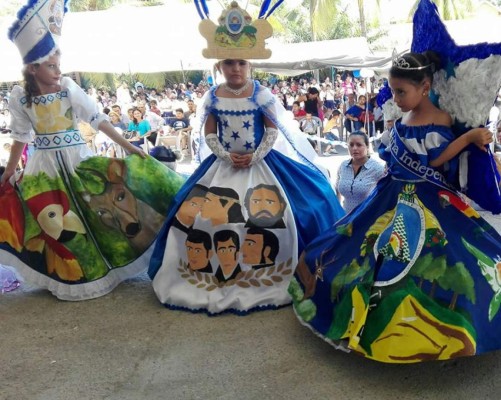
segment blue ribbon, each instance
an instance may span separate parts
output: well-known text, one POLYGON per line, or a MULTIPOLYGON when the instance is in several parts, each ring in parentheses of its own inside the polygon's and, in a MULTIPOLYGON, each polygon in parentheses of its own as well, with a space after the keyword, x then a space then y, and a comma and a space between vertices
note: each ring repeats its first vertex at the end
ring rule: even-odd
POLYGON ((267 18, 274 12, 276 8, 282 4, 284 0, 278 0, 277 2, 266 15, 264 18, 266 19, 267 18))
POLYGON ((206 18, 209 18, 209 12, 208 7, 206 3, 206 0, 200 0, 201 5, 203 10, 204 15, 205 13, 206 18))
POLYGON ((196 7, 198 13, 202 20, 206 18, 205 17, 201 9, 201 7, 199 1, 200 0, 194 0, 194 3, 196 7))
POLYGON ((258 19, 266 18, 265 17, 265 16, 267 12, 271 2, 271 0, 265 0, 262 5, 260 9, 259 16, 258 14, 258 19))

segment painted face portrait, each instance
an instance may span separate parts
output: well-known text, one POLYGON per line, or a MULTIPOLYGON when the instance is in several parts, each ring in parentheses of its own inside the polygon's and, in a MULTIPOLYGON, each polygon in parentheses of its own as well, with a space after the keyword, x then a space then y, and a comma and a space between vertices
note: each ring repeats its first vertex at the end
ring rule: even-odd
POLYGON ((254 227, 248 229, 242 248, 242 262, 245 264, 250 265, 254 268, 257 268, 274 265, 275 260, 279 250, 279 239, 270 231, 254 227))
POLYGON ((177 219, 185 226, 189 227, 193 225, 196 217, 201 211, 205 201, 205 196, 208 189, 204 186, 196 184, 189 194, 186 199, 181 205, 176 215, 177 219))
POLYGON ((219 268, 222 273, 220 276, 225 278, 223 280, 229 279, 230 276, 240 270, 238 262, 240 246, 240 242, 238 234, 236 232, 229 230, 215 232, 213 239, 217 257, 219 262, 219 268))
POLYGON ((197 229, 193 229, 189 231, 185 244, 188 266, 192 271, 208 272, 212 272, 212 268, 210 264, 210 260, 213 254, 211 237, 208 233, 197 229))
POLYGON ((258 234, 247 234, 244 240, 242 251, 242 259, 244 264, 252 265, 256 265, 261 263, 263 250, 263 236, 258 234))
POLYGON ((272 185, 258 185, 247 192, 245 203, 249 215, 248 224, 253 226, 262 227, 272 227, 281 228, 285 226, 282 220, 286 206, 286 204, 277 187, 272 185))
POLYGON ((241 210, 238 193, 229 188, 211 187, 205 195, 204 202, 201 211, 201 217, 210 220, 213 226, 222 224, 244 222, 244 219, 241 210))
POLYGON ((234 242, 230 239, 223 242, 218 242, 218 247, 216 251, 219 262, 224 271, 228 270, 229 271, 235 268, 238 262, 237 257, 238 251, 234 242))
POLYGON ((195 243, 187 241, 186 244, 187 256, 190 268, 193 270, 197 270, 202 269, 206 267, 210 259, 208 256, 210 252, 206 250, 202 243, 195 243))

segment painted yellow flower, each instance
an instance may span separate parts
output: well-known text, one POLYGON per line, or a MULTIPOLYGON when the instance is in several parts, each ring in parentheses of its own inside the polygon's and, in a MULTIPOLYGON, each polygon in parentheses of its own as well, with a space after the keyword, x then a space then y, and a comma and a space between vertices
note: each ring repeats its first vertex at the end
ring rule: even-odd
POLYGON ((52 133, 65 131, 71 128, 74 122, 61 114, 61 101, 55 101, 48 104, 39 104, 34 106, 37 119, 36 127, 35 128, 37 133, 52 133))

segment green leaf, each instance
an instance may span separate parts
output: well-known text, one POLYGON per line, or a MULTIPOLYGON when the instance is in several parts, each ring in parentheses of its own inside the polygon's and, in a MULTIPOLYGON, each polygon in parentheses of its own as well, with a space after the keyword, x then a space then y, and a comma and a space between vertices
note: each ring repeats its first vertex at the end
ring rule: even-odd
POLYGON ((463 237, 462 240, 463 244, 466 248, 466 249, 480 261, 481 261, 487 266, 494 268, 495 266, 494 260, 493 260, 488 256, 472 245, 467 242, 463 237))
POLYGON ((495 317, 499 310, 501 303, 501 290, 500 292, 496 293, 492 299, 489 306, 489 321, 491 321, 495 317))

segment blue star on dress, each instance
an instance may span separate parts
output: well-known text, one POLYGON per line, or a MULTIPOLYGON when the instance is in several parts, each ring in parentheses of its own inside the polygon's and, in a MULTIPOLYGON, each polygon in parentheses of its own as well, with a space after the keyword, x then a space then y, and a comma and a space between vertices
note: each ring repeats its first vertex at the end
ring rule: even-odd
POLYGON ((224 148, 228 151, 230 150, 231 146, 229 142, 224 142, 224 148))
POLYGON ((245 142, 244 147, 248 150, 252 149, 253 147, 253 143, 246 141, 246 144, 245 142))
POLYGON ((250 129, 251 125, 252 126, 250 122, 251 121, 244 121, 243 124, 243 128, 250 129))
POLYGON ((222 126, 225 128, 229 127, 227 126, 229 125, 227 120, 223 120, 222 122, 222 126))
POLYGON ((239 133, 238 131, 232 131, 232 133, 231 137, 235 140, 239 138, 240 138, 239 133))

